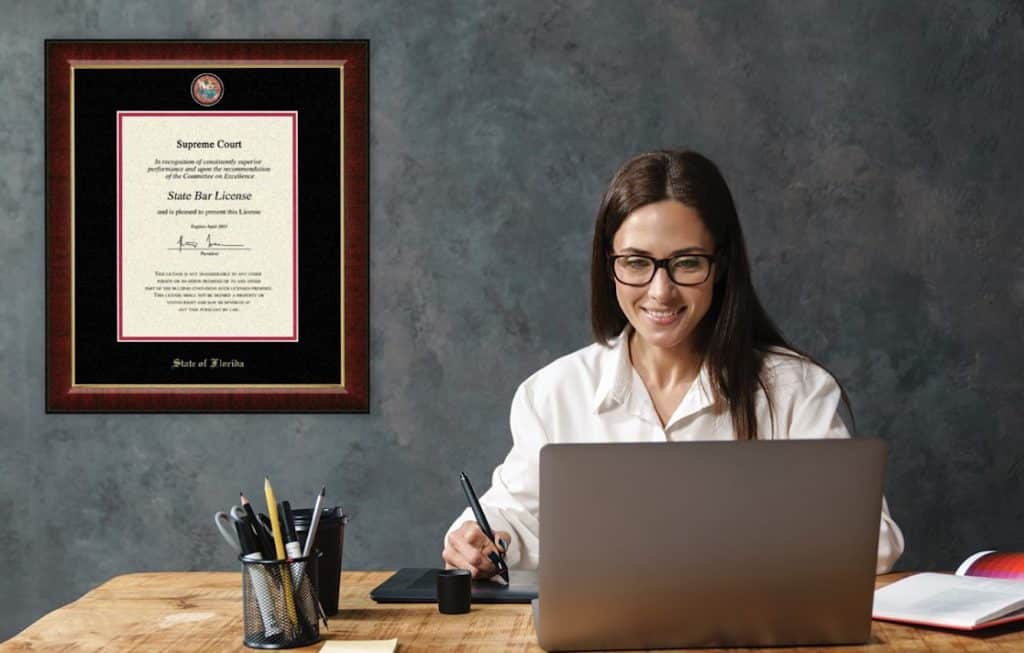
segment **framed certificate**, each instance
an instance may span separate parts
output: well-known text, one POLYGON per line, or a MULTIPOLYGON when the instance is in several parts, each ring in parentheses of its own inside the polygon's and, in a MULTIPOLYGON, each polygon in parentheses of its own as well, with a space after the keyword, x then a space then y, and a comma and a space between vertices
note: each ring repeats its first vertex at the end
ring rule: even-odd
POLYGON ((47 411, 279 411, 368 411, 368 41, 71 41, 46 41, 47 238, 47 411))

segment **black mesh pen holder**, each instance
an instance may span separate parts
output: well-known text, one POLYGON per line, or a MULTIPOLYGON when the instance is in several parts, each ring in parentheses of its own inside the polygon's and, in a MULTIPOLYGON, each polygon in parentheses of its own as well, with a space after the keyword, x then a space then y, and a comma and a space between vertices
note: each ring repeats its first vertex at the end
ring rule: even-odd
POLYGON ((315 643, 320 640, 319 621, 319 602, 316 582, 319 551, 310 556, 278 561, 251 560, 241 557, 242 569, 244 630, 243 642, 246 647, 260 649, 281 649, 305 646, 315 643))

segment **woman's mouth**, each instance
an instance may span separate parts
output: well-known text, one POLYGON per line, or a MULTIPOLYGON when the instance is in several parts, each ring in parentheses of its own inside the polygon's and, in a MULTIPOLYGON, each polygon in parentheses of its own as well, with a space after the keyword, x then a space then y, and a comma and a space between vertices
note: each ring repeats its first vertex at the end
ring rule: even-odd
POLYGON ((641 307, 641 311, 645 314, 647 318, 656 324, 661 325, 671 324, 677 320, 686 307, 683 306, 673 310, 658 310, 641 307))

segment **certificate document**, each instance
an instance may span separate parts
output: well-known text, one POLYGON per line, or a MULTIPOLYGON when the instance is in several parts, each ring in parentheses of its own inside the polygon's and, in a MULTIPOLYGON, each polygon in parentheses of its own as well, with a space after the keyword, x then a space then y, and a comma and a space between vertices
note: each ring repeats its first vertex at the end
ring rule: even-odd
POLYGON ((298 341, 298 221, 297 170, 298 116, 297 111, 117 111, 117 341, 298 341))

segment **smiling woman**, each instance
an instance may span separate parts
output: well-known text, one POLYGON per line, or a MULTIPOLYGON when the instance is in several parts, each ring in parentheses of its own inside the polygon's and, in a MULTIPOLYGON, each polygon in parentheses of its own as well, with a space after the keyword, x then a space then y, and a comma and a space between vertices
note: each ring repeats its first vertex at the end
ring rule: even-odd
POLYGON ((631 354, 633 365, 645 381, 661 421, 666 422, 695 379, 702 357, 699 329, 712 304, 714 283, 708 283, 714 264, 715 241, 695 210, 674 199, 667 199, 645 205, 630 213, 615 233, 609 256, 618 306, 634 330, 631 354))
MULTIPOLYGON (((735 436, 740 439, 757 439, 760 427, 774 427, 775 403, 764 384, 766 359, 780 355, 810 363, 836 386, 839 400, 849 403, 841 386, 811 358, 788 343, 762 307, 753 287, 743 234, 730 190, 716 165, 695 151, 664 152, 642 154, 628 161, 613 178, 598 213, 592 247, 591 289, 592 303, 591 318, 595 341, 609 346, 629 324, 630 360, 652 395, 656 407, 668 409, 669 415, 659 414, 664 423, 685 394, 700 369, 706 372, 710 396, 717 407, 728 410, 735 436), (616 254, 643 253, 645 249, 708 255, 709 273, 694 284, 659 273, 638 286, 624 282, 617 270, 622 267, 616 254), (680 313, 678 320, 656 322, 648 312, 669 306, 680 313), (756 402, 759 391, 764 395, 769 425, 759 424, 756 402)), ((759 437, 773 437, 771 432, 763 432, 759 437)))
MULTIPOLYGON (((614 176, 598 211, 592 247, 591 282, 591 318, 595 344, 558 359, 522 382, 511 407, 512 451, 494 471, 491 488, 480 499, 500 546, 486 538, 468 510, 449 529, 442 555, 447 566, 470 569, 475 576, 486 577, 496 573, 488 554, 505 552, 510 569, 532 569, 539 563, 539 451, 546 443, 845 438, 851 436, 839 415, 840 403, 849 404, 845 392, 832 374, 786 341, 763 308, 754 291, 741 227, 730 191, 718 168, 708 159, 693 151, 657 151, 630 158, 614 176)), ((904 539, 883 501, 879 535, 877 572, 889 571, 904 549, 904 539)))

